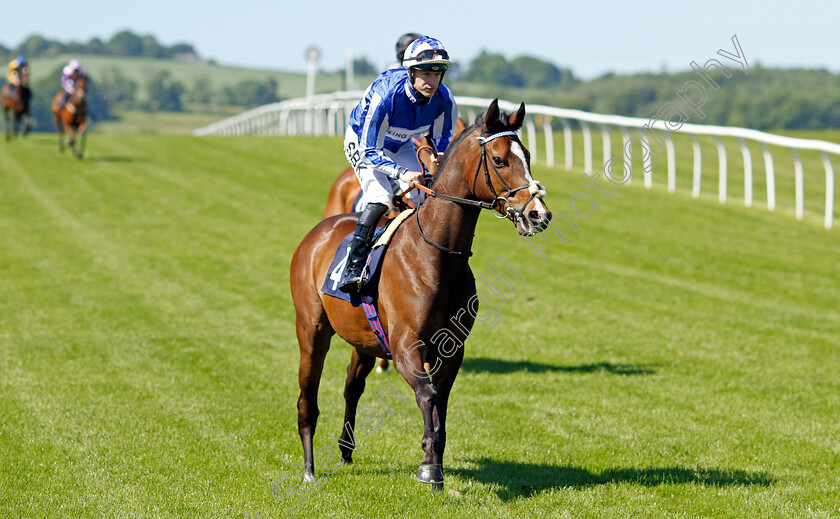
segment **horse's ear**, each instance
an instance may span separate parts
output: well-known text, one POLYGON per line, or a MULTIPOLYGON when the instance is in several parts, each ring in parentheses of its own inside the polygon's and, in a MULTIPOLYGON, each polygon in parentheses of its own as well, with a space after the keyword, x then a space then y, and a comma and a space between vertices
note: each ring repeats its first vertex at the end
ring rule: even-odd
POLYGON ((509 124, 510 128, 514 131, 518 130, 522 125, 524 121, 525 111, 525 107, 524 102, 522 102, 517 112, 509 118, 509 124))
POLYGON ((498 105, 498 98, 495 98, 491 103, 484 117, 484 127, 488 128, 496 124, 498 121, 500 113, 498 105))

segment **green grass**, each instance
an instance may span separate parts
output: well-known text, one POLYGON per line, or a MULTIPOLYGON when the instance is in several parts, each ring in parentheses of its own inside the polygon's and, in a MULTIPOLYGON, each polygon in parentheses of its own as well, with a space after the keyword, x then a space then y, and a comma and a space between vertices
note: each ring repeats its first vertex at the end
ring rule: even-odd
POLYGON ((243 108, 231 108, 226 111, 200 112, 187 111, 181 112, 149 112, 137 110, 121 111, 116 114, 117 119, 92 123, 91 131, 96 133, 117 134, 138 134, 191 135, 193 130, 213 123, 225 118, 242 112, 243 108))
MULTIPOLYGON (((466 346, 466 359, 452 396, 445 467, 447 492, 435 494, 412 478, 420 460, 421 417, 415 405, 396 403, 378 431, 359 435, 354 465, 342 467, 310 494, 298 517, 837 517, 840 513, 840 350, 840 270, 838 230, 825 231, 817 218, 796 223, 788 214, 719 203, 710 194, 696 201, 683 189, 670 196, 659 183, 648 192, 636 180, 598 203, 596 213, 575 232, 560 224, 568 243, 547 234, 542 263, 516 236, 511 224, 484 215, 479 222, 471 266, 478 277, 501 255, 527 280, 505 302, 495 301, 502 323, 491 331, 479 323, 466 346)), ((0 517, 286 517, 289 501, 275 500, 270 484, 302 461, 296 421, 298 355, 288 283, 290 258, 299 240, 319 219, 331 180, 346 166, 337 138, 194 138, 185 136, 91 135, 83 162, 58 154, 53 136, 36 135, 0 147, 0 517)), ((329 446, 341 427, 343 378, 350 348, 336 338, 326 364, 320 395, 321 414, 315 448, 329 446)), ((547 202, 554 211, 568 209, 570 197, 584 188, 578 171, 547 170, 538 163, 533 174, 549 188, 547 202)), ((370 377, 363 405, 387 383, 411 400, 407 385, 394 373, 370 377)))

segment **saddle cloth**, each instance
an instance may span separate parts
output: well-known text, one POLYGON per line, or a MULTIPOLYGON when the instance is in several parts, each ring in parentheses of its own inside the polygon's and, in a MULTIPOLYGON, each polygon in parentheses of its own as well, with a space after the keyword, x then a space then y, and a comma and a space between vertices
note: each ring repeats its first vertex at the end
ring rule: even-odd
POLYGON ((402 212, 396 217, 388 221, 385 226, 376 228, 373 239, 374 243, 366 258, 363 273, 363 284, 359 292, 345 293, 338 290, 338 286, 341 281, 350 251, 350 244, 353 238, 353 232, 343 238, 337 249, 329 268, 321 290, 325 294, 349 302, 354 306, 360 306, 362 302, 362 294, 376 295, 379 277, 379 267, 390 240, 398 227, 404 221, 413 213, 414 209, 410 209, 402 212))

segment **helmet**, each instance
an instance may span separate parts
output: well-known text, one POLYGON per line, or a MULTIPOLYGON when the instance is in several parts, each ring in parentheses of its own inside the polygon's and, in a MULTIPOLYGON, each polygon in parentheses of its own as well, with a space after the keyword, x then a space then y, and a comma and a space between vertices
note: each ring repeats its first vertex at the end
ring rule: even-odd
POLYGON ((410 43, 417 39, 422 37, 424 35, 417 33, 407 33, 399 37, 395 47, 397 58, 401 63, 404 59, 404 55, 406 50, 410 43))
POLYGON ((443 45, 439 40, 428 36, 424 36, 412 42, 406 51, 403 63, 404 68, 408 69, 417 68, 423 70, 444 72, 453 64, 449 59, 448 54, 443 45))
POLYGON ((25 57, 21 55, 18 55, 15 59, 19 67, 20 66, 21 67, 27 64, 25 57))
POLYGON ((69 67, 72 71, 81 70, 81 62, 77 59, 71 59, 69 63, 69 67))

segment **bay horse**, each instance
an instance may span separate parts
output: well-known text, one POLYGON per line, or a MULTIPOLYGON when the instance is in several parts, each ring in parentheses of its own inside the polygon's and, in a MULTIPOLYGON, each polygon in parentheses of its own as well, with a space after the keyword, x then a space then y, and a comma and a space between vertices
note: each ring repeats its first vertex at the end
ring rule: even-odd
MULTIPOLYGON (((495 99, 484 114, 449 147, 429 190, 427 199, 409 219, 415 220, 397 228, 381 265, 377 304, 382 326, 390 340, 395 369, 413 389, 425 426, 421 444, 424 455, 416 477, 439 491, 444 487, 442 465, 446 439, 446 412, 450 392, 463 359, 463 341, 468 337, 478 311, 476 285, 468 260, 480 209, 493 209, 513 222, 520 235, 531 235, 546 229, 552 216, 542 201, 545 192, 530 174, 529 155, 515 132, 522 126, 525 113, 524 102, 512 116, 501 113, 495 99), (454 333, 460 346, 452 349, 453 340, 440 342, 440 334, 451 322, 460 321, 454 333), (424 361, 434 366, 431 375, 424 367, 424 361)), ((352 463, 357 406, 377 357, 385 357, 362 309, 320 292, 339 242, 355 229, 356 215, 339 215, 320 222, 303 238, 291 261, 290 287, 296 313, 296 329, 300 353, 299 375, 298 426, 304 454, 304 481, 315 483, 313 442, 319 410, 317 400, 324 362, 332 336, 336 333, 353 347, 345 384, 345 421, 339 444, 342 463, 352 463)))
MULTIPOLYGON (((357 212, 355 205, 361 189, 359 182, 352 167, 347 167, 334 182, 328 195, 328 199, 322 219, 341 214, 357 212)), ((417 154, 418 160, 430 175, 435 175, 438 168, 437 164, 430 159, 435 151, 433 144, 427 136, 421 139, 413 139, 417 154)), ((454 142, 466 127, 466 122, 463 118, 459 117, 456 122, 450 142, 454 142)), ((380 359, 376 368, 377 373, 387 372, 389 366, 389 361, 385 359, 380 359)), ((396 216, 394 212, 389 216, 396 216)))
POLYGON ((5 135, 7 141, 11 140, 12 134, 17 135, 19 131, 23 137, 27 135, 30 128, 29 117, 29 108, 31 96, 31 91, 22 80, 12 93, 12 83, 7 83, 2 89, 2 106, 5 124, 5 135))
POLYGON ((58 92, 53 100, 52 111, 59 137, 60 153, 65 150, 64 138, 65 132, 69 137, 67 147, 72 148, 74 157, 81 159, 84 152, 86 136, 86 117, 87 105, 86 101, 87 79, 83 77, 76 82, 75 91, 62 107, 60 104, 65 92, 58 92), (81 144, 76 148, 76 136, 78 132, 81 136, 81 144))

